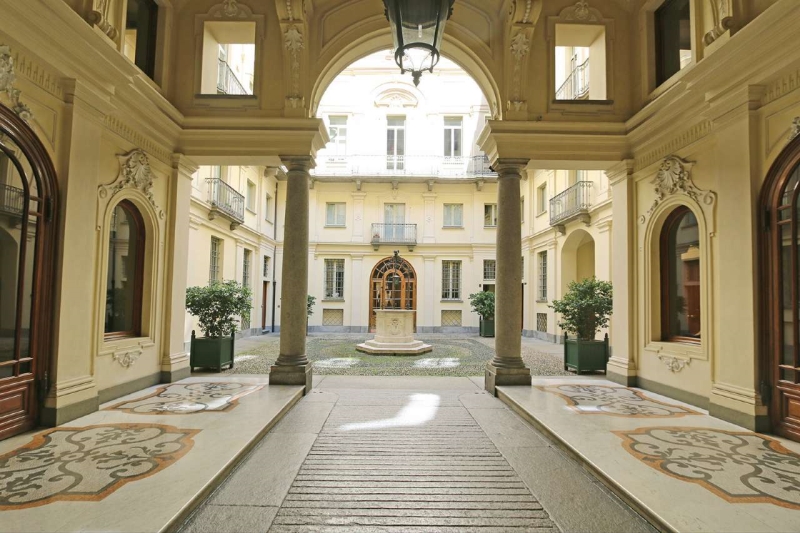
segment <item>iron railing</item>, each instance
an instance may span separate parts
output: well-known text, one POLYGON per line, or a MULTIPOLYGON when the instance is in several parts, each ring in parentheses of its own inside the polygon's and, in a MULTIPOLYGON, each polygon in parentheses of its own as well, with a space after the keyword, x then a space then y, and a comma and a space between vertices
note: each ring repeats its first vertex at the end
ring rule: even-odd
POLYGON ((250 93, 243 85, 225 60, 218 58, 218 71, 217 88, 218 94, 235 95, 249 95, 250 93))
POLYGON ((208 203, 215 209, 221 212, 240 223, 244 223, 244 196, 229 185, 219 178, 208 178, 206 181, 208 185, 208 203))
POLYGON ((22 215, 24 209, 25 199, 24 191, 22 189, 8 185, 0 185, 0 211, 9 214, 18 215, 22 215))
POLYGON ((372 223, 372 235, 371 242, 373 245, 380 244, 392 244, 415 245, 417 242, 417 224, 412 224, 372 223))
POLYGON ((571 100, 582 99, 588 94, 589 88, 589 57, 581 64, 576 66, 561 86, 556 92, 556 100, 571 100))
POLYGON ((317 176, 414 176, 463 178, 486 177, 495 177, 498 175, 490 168, 488 159, 485 155, 471 156, 403 155, 376 154, 372 155, 327 155, 320 151, 317 160, 317 166, 311 173, 317 176))
POLYGON ((549 207, 550 211, 550 225, 557 225, 569 219, 582 214, 586 214, 591 206, 591 194, 593 183, 592 181, 579 181, 574 185, 553 197, 550 201, 549 207))

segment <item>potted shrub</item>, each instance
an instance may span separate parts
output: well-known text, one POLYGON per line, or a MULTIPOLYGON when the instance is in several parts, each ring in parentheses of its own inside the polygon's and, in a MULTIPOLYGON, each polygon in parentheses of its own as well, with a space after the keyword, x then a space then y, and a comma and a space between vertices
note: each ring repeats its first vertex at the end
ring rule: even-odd
POLYGON ((607 333, 604 340, 594 340, 599 329, 607 326, 612 312, 612 284, 593 277, 569 283, 567 292, 561 300, 554 301, 551 306, 561 317, 559 325, 565 332, 564 355, 564 370, 573 369, 579 374, 583 371, 605 370, 609 354, 607 333), (569 338, 568 334, 573 334, 576 338, 569 338))
POLYGON ((495 292, 482 291, 470 295, 469 298, 472 310, 480 315, 479 332, 480 336, 485 337, 494 337, 495 331, 495 324, 494 320, 495 312, 495 292))
POLYGON ((221 282, 213 282, 206 286, 191 287, 187 289, 186 308, 188 312, 198 318, 199 327, 205 336, 198 338, 192 330, 190 357, 190 368, 201 367, 216 368, 218 372, 226 365, 233 369, 234 361, 234 338, 238 324, 236 317, 249 321, 252 302, 252 295, 250 289, 232 280, 221 282))

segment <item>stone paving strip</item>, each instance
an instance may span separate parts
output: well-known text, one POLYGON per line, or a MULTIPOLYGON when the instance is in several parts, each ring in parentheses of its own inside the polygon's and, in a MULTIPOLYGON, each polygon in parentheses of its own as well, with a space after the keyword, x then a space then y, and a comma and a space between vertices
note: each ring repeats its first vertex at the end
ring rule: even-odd
MULTIPOLYGON (((448 395, 424 395, 413 413, 403 406, 415 404, 414 394, 370 390, 371 405, 350 406, 340 401, 331 412, 292 484, 272 523, 270 533, 316 532, 425 531, 448 532, 482 531, 559 531, 548 514, 466 409, 448 395), (435 396, 435 402, 424 402, 435 396)), ((342 391, 339 396, 344 400, 350 391, 342 391)), ((364 393, 352 391, 357 397, 364 393)))

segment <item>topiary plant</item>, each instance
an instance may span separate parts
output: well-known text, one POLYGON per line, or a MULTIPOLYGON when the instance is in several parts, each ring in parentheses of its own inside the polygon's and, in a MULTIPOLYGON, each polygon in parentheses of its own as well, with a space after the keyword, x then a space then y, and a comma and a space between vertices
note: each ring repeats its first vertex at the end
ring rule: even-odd
POLYGON ((245 321, 249 321, 252 302, 252 293, 250 289, 233 280, 221 282, 215 281, 206 286, 199 286, 187 288, 186 295, 186 308, 189 313, 198 318, 199 326, 205 336, 210 338, 229 336, 237 331, 238 324, 234 317, 239 317, 245 321))
POLYGON ((495 312, 495 292, 482 291, 481 292, 475 293, 469 295, 470 304, 474 312, 478 313, 484 321, 494 320, 495 312))
POLYGON ((307 295, 307 316, 309 317, 313 315, 313 306, 315 305, 316 299, 315 297, 311 295, 307 295))
POLYGON ((567 332, 572 333, 580 340, 594 340, 598 330, 607 326, 612 313, 613 293, 611 283, 592 277, 570 282, 568 286, 568 291, 561 300, 555 300, 550 307, 557 313, 561 315, 560 327, 567 332))

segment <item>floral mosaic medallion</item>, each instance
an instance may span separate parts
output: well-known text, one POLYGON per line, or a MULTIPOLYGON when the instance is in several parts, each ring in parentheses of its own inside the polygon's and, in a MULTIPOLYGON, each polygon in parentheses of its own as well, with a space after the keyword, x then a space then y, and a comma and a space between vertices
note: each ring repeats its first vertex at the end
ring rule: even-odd
POLYGON ((800 456, 787 449, 775 440, 750 432, 732 432, 714 429, 685 427, 652 427, 628 431, 615 431, 623 440, 623 447, 637 459, 647 465, 676 479, 698 484, 730 503, 768 503, 800 511, 800 456))
POLYGON ((562 384, 558 385, 536 387, 543 391, 558 395, 567 401, 568 407, 580 414, 598 414, 628 417, 676 417, 701 414, 690 409, 681 406, 666 403, 647 397, 640 391, 624 387, 618 387, 598 385, 562 384))
POLYGON ((0 457, 0 512, 39 506, 58 501, 100 501, 127 483, 151 476, 176 462, 190 450, 194 443, 192 438, 199 430, 181 429, 168 425, 136 424, 106 424, 93 426, 56 428, 36 435, 30 443, 0 457))
POLYGON ((144 397, 126 401, 106 408, 136 414, 189 414, 212 411, 224 412, 234 408, 242 397, 262 389, 265 385, 253 385, 231 382, 203 382, 201 383, 178 383, 158 388, 151 394, 144 397))

